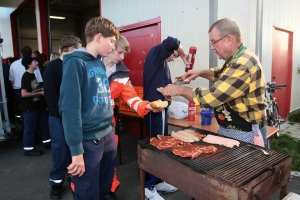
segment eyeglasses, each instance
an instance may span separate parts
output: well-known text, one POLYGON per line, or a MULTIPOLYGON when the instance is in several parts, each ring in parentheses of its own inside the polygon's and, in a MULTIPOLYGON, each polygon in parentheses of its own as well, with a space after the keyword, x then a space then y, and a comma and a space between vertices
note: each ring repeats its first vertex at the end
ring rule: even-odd
POLYGON ((215 41, 210 41, 212 46, 215 46, 215 44, 223 39, 229 35, 226 35, 221 38, 215 41))

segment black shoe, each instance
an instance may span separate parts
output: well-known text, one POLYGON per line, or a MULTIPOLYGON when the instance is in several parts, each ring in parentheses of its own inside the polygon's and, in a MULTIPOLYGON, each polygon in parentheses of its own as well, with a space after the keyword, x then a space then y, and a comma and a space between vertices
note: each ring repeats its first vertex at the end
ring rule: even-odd
POLYGON ((43 154, 43 152, 41 151, 33 151, 29 153, 25 153, 26 156, 39 156, 43 154))
POLYGON ((117 198, 114 192, 110 192, 109 199, 110 200, 117 200, 117 198))
POLYGON ((51 199, 60 199, 61 197, 61 191, 62 187, 60 186, 53 185, 51 186, 50 195, 51 199))

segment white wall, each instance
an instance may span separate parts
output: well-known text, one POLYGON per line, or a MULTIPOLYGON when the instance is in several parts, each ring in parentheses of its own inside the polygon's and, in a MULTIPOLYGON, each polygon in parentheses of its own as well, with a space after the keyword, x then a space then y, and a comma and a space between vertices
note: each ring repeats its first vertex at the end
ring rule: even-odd
POLYGON ((11 57, 13 56, 13 52, 12 35, 11 31, 10 14, 16 9, 14 8, 8 8, 0 7, 0 27, 1 37, 4 40, 2 44, 3 46, 3 58, 11 57))

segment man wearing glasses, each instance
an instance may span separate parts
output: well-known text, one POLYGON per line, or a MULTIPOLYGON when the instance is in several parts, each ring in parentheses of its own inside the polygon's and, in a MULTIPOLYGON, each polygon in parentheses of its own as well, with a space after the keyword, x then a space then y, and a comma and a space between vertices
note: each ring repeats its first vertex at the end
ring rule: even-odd
POLYGON ((186 73, 184 78, 190 81, 200 77, 208 79, 214 83, 212 87, 208 88, 191 88, 183 86, 171 85, 166 86, 162 92, 165 95, 174 96, 179 95, 184 97, 190 101, 194 101, 197 104, 207 108, 214 108, 214 113, 220 127, 218 133, 229 137, 257 145, 264 146, 263 138, 260 129, 264 124, 266 117, 266 106, 264 102, 265 86, 265 79, 262 67, 256 55, 243 44, 241 30, 239 24, 235 21, 229 18, 225 18, 217 21, 211 26, 208 32, 211 44, 211 50, 215 51, 219 58, 225 60, 224 66, 201 70, 191 70, 186 73))

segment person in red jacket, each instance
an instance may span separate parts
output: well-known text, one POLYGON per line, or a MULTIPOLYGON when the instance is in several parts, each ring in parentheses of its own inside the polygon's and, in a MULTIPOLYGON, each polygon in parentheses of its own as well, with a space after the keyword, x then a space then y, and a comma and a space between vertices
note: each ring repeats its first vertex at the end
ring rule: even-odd
MULTIPOLYGON (((129 70, 123 62, 125 55, 130 52, 130 44, 124 36, 120 35, 120 37, 115 43, 115 49, 107 57, 103 57, 102 60, 106 68, 106 73, 109 80, 111 96, 112 104, 112 108, 116 107, 114 101, 119 97, 123 98, 124 101, 141 116, 147 115, 149 111, 158 112, 162 110, 158 109, 154 109, 150 106, 150 102, 141 100, 138 96, 136 91, 132 85, 129 76, 129 70)), ((119 186, 121 182, 117 179, 116 172, 116 168, 115 171, 111 191, 110 198, 116 200, 115 191, 119 186)), ((118 143, 118 135, 115 135, 117 145, 118 143)), ((112 116, 114 124, 116 124, 116 119, 112 116)))

